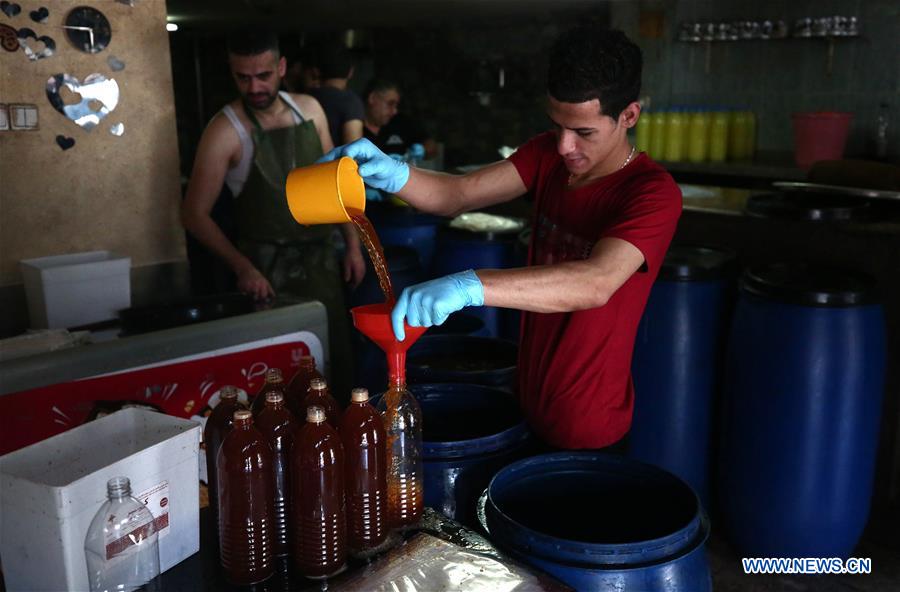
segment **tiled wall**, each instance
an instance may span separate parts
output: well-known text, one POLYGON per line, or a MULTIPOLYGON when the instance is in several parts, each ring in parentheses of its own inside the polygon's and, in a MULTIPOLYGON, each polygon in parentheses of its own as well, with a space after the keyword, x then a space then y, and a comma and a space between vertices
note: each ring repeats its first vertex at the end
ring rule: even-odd
POLYGON ((791 112, 816 110, 844 110, 856 113, 847 147, 848 156, 867 156, 871 154, 879 103, 890 104, 889 152, 895 157, 900 156, 900 3, 895 0, 670 0, 658 3, 664 7, 666 38, 658 40, 641 39, 636 33, 641 2, 613 3, 612 24, 626 30, 641 46, 645 52, 644 94, 651 97, 653 106, 667 106, 675 104, 710 104, 747 105, 757 113, 759 120, 758 147, 764 151, 788 152, 792 149, 791 112), (709 72, 705 72, 705 44, 690 44, 674 41, 681 21, 713 21, 782 19, 790 25, 800 16, 820 17, 829 15, 858 16, 862 37, 837 42, 834 53, 832 75, 826 73, 827 43, 816 39, 793 39, 712 44, 709 72))

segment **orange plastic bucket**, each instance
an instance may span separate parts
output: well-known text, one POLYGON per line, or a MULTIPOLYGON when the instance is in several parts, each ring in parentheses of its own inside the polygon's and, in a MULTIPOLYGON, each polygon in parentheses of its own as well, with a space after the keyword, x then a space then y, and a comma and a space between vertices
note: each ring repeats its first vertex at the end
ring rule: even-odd
POLYGON ((338 160, 297 168, 290 172, 286 181, 286 193, 288 205, 292 215, 297 222, 307 225, 350 222, 349 210, 363 212, 365 208, 365 189, 363 181, 357 170, 357 163, 349 157, 342 157, 338 160))
POLYGON ((822 111, 824 112, 793 113, 792 117, 794 136, 795 157, 796 165, 807 170, 814 162, 825 160, 838 160, 842 158, 854 113, 842 112, 822 111))

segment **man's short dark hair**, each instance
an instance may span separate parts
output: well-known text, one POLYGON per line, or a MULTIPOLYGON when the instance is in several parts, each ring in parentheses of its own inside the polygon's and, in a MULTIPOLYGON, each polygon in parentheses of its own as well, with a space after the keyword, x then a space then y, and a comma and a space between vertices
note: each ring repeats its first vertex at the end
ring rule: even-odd
POLYGON ((276 56, 279 56, 279 42, 277 34, 273 31, 269 29, 256 27, 247 27, 232 31, 228 36, 226 41, 228 53, 240 56, 252 56, 261 54, 267 51, 272 51, 276 56))
POLYGON ((554 43, 550 52, 547 89, 550 96, 561 102, 578 103, 599 99, 602 114, 617 119, 624 108, 638 99, 641 87, 642 65, 642 54, 640 48, 628 39, 622 31, 609 29, 595 25, 583 25, 561 34, 554 43))
POLYGON ((323 48, 319 56, 317 65, 319 69, 320 77, 324 80, 332 78, 345 78, 349 76, 353 65, 352 57, 349 50, 341 44, 336 43, 327 45, 323 48))
POLYGON ((383 92, 391 90, 395 90, 399 93, 400 89, 398 84, 391 80, 386 78, 372 78, 366 86, 363 92, 363 99, 367 102, 371 94, 377 92, 383 92))

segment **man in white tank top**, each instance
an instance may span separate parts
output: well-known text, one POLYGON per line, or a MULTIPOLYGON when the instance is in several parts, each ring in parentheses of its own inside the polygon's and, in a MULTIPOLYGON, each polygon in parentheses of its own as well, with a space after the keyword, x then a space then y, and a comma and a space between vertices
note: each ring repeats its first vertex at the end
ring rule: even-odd
MULTIPOLYGON (((263 133, 296 126, 306 121, 313 122, 322 150, 327 151, 333 147, 325 114, 317 101, 309 95, 278 92, 286 67, 285 58, 279 55, 276 36, 265 32, 255 32, 259 39, 244 39, 248 44, 257 41, 259 52, 229 52, 228 60, 240 97, 229 104, 211 120, 200 141, 181 213, 183 225, 195 238, 224 261, 237 276, 238 289, 261 300, 276 295, 272 283, 245 253, 238 249, 212 219, 210 213, 225 183, 237 199, 244 193, 244 186, 254 167, 254 135, 256 130, 263 133)), ((355 286, 360 282, 365 272, 365 263, 361 253, 359 240, 351 223, 340 227, 347 245, 347 252, 343 264, 343 278, 355 286)))

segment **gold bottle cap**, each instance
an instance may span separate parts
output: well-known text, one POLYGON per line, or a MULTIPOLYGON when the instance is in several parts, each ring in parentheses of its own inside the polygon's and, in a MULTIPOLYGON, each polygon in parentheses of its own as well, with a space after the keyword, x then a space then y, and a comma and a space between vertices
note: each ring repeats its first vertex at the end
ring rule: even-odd
POLYGON ((230 399, 238 397, 238 389, 233 386, 229 385, 222 388, 219 393, 220 399, 230 399))
POLYGON ((238 410, 234 412, 233 417, 234 421, 241 421, 253 418, 252 417, 252 412, 248 410, 238 410))
POLYGON ((283 393, 276 391, 273 392, 268 392, 266 395, 266 402, 271 403, 275 403, 282 402, 284 399, 283 393))
POLYGON ((310 381, 310 389, 315 390, 325 390, 327 387, 327 382, 323 379, 315 378, 310 381))
POLYGON ((359 403, 364 403, 368 402, 369 398, 369 391, 365 388, 354 388, 351 392, 351 398, 352 402, 359 403))
POLYGON ((326 416, 324 408, 314 405, 307 408, 307 421, 311 423, 316 423, 318 424, 323 422, 326 420, 326 416))
POLYGON ((283 382, 283 376, 281 370, 277 368, 271 368, 266 371, 266 376, 265 383, 275 384, 283 382))

